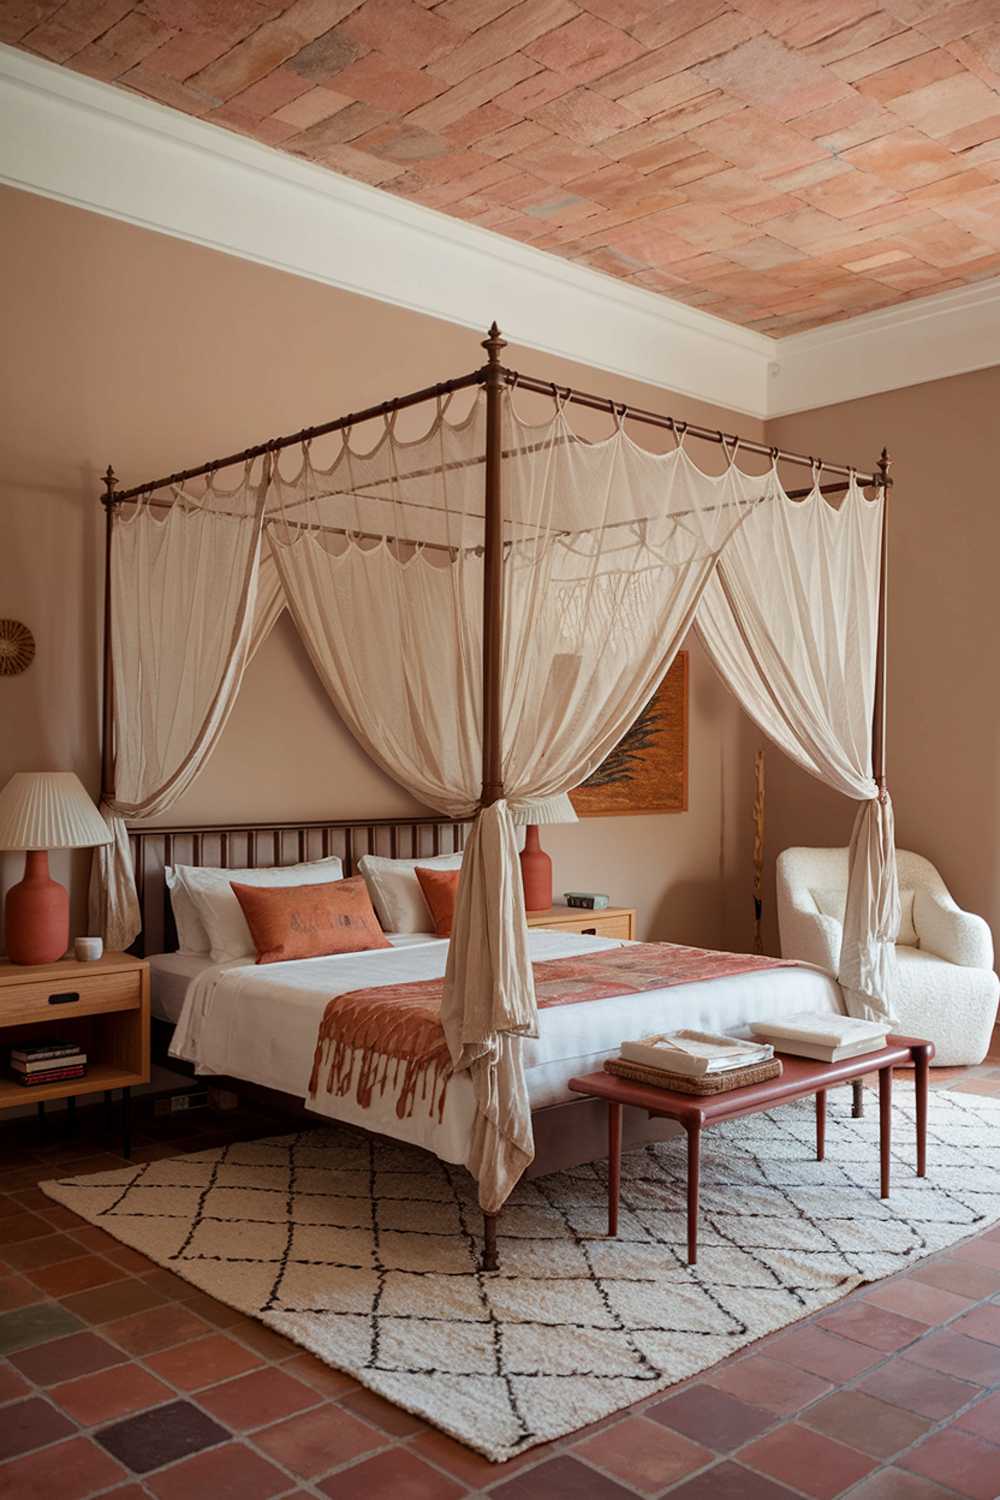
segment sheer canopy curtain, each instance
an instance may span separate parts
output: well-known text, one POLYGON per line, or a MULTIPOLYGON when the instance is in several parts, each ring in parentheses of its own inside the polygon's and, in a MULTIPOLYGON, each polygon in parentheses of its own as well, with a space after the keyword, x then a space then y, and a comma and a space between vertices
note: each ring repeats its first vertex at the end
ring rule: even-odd
POLYGON ((795 762, 833 788, 860 803, 850 843, 848 893, 838 974, 850 1012, 866 1019, 891 1020, 899 910, 892 805, 872 776, 872 737, 879 602, 879 564, 884 495, 868 501, 853 478, 839 508, 828 503, 816 487, 804 501, 791 501, 779 490, 729 540, 698 610, 697 626, 716 665, 750 717, 795 762))
POLYGON ((620 426, 601 444, 580 442, 559 405, 544 425, 526 425, 506 392, 501 400, 505 526, 502 751, 505 799, 477 812, 481 787, 484 399, 459 423, 442 411, 424 439, 403 444, 390 427, 367 453, 348 442, 324 469, 305 451, 296 469, 279 465, 267 530, 290 610, 330 696, 371 757, 424 801, 453 816, 477 816, 467 848, 449 956, 442 1018, 455 1069, 470 1071, 479 1111, 469 1160, 488 1213, 500 1207, 533 1154, 530 1113, 521 1064, 521 1039, 538 1031, 511 807, 564 793, 585 779, 636 719, 676 653, 720 550, 759 497, 762 484, 731 468, 717 480, 703 477, 681 448, 660 456, 639 449, 620 426))
POLYGON ((179 490, 146 498, 129 511, 114 513, 111 558, 112 651, 114 699, 115 797, 101 804, 114 841, 94 854, 90 895, 91 923, 113 951, 126 949, 142 928, 125 820, 154 817, 167 811, 197 776, 217 742, 237 696, 246 663, 282 608, 274 563, 261 574, 262 529, 269 464, 255 476, 248 466, 233 489, 209 483, 204 494, 193 498, 179 490), (158 498, 174 501, 169 507, 156 504, 158 498))

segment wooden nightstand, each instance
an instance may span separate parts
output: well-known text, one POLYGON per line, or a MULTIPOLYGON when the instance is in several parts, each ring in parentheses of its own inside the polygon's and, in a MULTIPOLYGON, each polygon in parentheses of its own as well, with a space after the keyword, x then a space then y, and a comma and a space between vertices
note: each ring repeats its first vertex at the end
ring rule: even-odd
POLYGON ((608 907, 601 910, 590 910, 565 906, 553 906, 550 910, 526 913, 528 928, 542 928, 632 940, 634 933, 635 909, 628 908, 608 907))
POLYGON ((45 1102, 64 1099, 71 1110, 75 1097, 104 1090, 109 1101, 112 1089, 121 1089, 124 1155, 129 1155, 129 1106, 131 1086, 148 1082, 150 1075, 150 1001, 148 964, 128 954, 107 954, 100 961, 80 963, 71 958, 47 965, 23 966, 0 960, 0 1110, 36 1103, 43 1117, 45 1102), (88 1057, 87 1074, 80 1078, 26 1088, 10 1075, 8 1050, 20 1042, 44 1040, 46 1036, 78 1042, 88 1057))

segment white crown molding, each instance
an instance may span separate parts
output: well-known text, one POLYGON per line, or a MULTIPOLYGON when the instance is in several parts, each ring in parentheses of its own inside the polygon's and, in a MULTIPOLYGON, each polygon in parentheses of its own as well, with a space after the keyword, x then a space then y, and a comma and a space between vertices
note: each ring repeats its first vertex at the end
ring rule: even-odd
POLYGON ((0 181, 480 331, 495 317, 511 341, 764 418, 772 339, 400 198, 6 46, 0 46, 0 181))
POLYGON ((1000 364, 1000 278, 994 278, 903 303, 800 334, 790 335, 777 342, 767 407, 770 418, 826 406, 1000 364))
POLYGON ((0 44, 0 182, 480 331, 494 316, 513 342, 766 420, 1000 363, 1000 277, 777 340, 415 204, 15 49, 0 44))

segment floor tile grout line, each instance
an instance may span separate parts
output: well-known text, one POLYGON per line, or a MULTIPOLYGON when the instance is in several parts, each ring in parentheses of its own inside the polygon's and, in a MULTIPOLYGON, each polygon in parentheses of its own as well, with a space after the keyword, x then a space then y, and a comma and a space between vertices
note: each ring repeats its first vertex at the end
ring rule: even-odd
MULTIPOLYGON (((86 1425, 77 1423, 77 1431, 48 1443, 38 1445, 34 1448, 15 1455, 16 1459, 26 1458, 73 1437, 82 1437, 97 1441, 97 1433, 115 1425, 120 1421, 126 1421, 133 1417, 143 1416, 171 1404, 178 1399, 184 1400, 197 1405, 199 1409, 212 1418, 218 1425, 226 1430, 228 1434, 226 1441, 235 1441, 249 1447, 260 1457, 279 1468, 284 1473, 289 1475, 293 1485, 297 1485, 301 1483, 302 1476, 297 1475, 278 1460, 265 1451, 258 1448, 248 1440, 248 1434, 241 1434, 228 1427, 226 1423, 203 1408, 197 1400, 198 1395, 202 1394, 206 1391, 227 1383, 225 1379, 215 1383, 215 1386, 207 1386, 198 1391, 186 1391, 146 1364, 145 1357, 132 1354, 125 1350, 121 1350, 126 1357, 120 1364, 134 1364, 155 1378, 161 1381, 171 1392, 171 1397, 155 1403, 151 1406, 132 1413, 127 1413, 122 1416, 97 1424, 86 1425)), ((68 1417, 70 1421, 75 1421, 71 1414, 57 1404, 53 1399, 50 1393, 52 1388, 40 1387, 32 1380, 31 1385, 35 1395, 45 1400, 50 1407, 61 1415, 68 1417)), ((210 1448, 224 1446, 221 1442, 198 1450, 193 1454, 184 1455, 178 1459, 145 1472, 149 1474, 159 1474, 175 1467, 202 1452, 210 1451, 210 1448)), ((165 1352, 173 1349, 185 1347, 186 1344, 194 1342, 205 1335, 200 1334, 189 1340, 183 1340, 175 1344, 167 1346, 165 1350, 147 1351, 151 1354, 165 1352)), ((364 1424, 372 1427, 372 1431, 385 1438, 385 1442, 377 1446, 384 1447, 392 1446, 393 1440, 392 1435, 387 1433, 382 1429, 376 1428, 370 1423, 364 1424)), ((323 1397, 320 1393, 312 1391, 317 1397, 317 1401, 302 1409, 303 1412, 312 1411, 330 1399, 323 1397)), ((261 1364, 254 1368, 264 1368, 277 1364, 261 1355, 261 1364)), ((138 1474, 133 1471, 134 1476, 140 1483, 146 1478, 145 1474, 138 1474)), ((265 1427, 279 1425, 281 1421, 287 1419, 277 1418, 273 1424, 264 1424, 265 1427)), ((118 1368, 117 1364, 103 1367, 109 1369, 118 1368)), ((331 1405, 339 1404, 339 1400, 335 1399, 330 1401, 331 1405)), ((111 1341, 116 1349, 121 1349, 120 1345, 115 1344, 111 1341)), ((295 1353, 286 1356, 290 1359, 295 1357, 295 1353)), ((100 1371, 86 1372, 92 1374, 103 1373, 100 1371)), ((23 1396, 14 1400, 31 1399, 23 1396)), ((34 1345, 28 1347, 41 1347, 44 1345, 34 1345)), ((177 1301, 176 1305, 183 1306, 181 1302, 177 1301)), ((4 1466, 0 1463, 0 1473, 4 1466)), ((89 1328, 81 1331, 94 1331, 89 1328)), ((252 1373, 252 1369, 243 1373, 252 1373)), ((209 1324, 209 1329, 216 1326, 209 1324)), ((74 1377, 77 1378, 86 1378, 86 1376, 74 1377)), ((111 1451, 104 1448, 105 1453, 111 1451)), ((218 1333, 225 1330, 217 1329, 218 1333)), ((364 1421, 363 1417, 356 1420, 364 1421)), ((61 1384, 70 1382, 57 1382, 61 1384)), ((298 1415, 297 1412, 290 1415, 298 1415)), ((238 1376, 230 1378, 241 1378, 238 1376)))
MULTIPOLYGON (((756 1473, 763 1473, 765 1477, 773 1480, 774 1476, 755 1468, 742 1454, 754 1444, 772 1435, 783 1427, 795 1424, 802 1426, 805 1413, 840 1391, 848 1389, 844 1384, 837 1385, 794 1413, 785 1416, 777 1415, 772 1423, 744 1443, 731 1450, 721 1450, 713 1448, 708 1443, 691 1437, 679 1429, 668 1427, 668 1430, 709 1450, 713 1454, 712 1462, 690 1472, 668 1488, 655 1493, 665 1495, 682 1484, 697 1477, 700 1473, 708 1472, 720 1462, 736 1462, 756 1473)), ((875 1466, 866 1477, 870 1477, 880 1469, 895 1463, 900 1453, 908 1452, 933 1435, 941 1428, 946 1428, 958 1417, 973 1407, 989 1392, 990 1388, 979 1389, 973 1398, 949 1417, 942 1419, 940 1423, 916 1440, 909 1447, 899 1450, 897 1454, 886 1457, 870 1454, 819 1430, 810 1428, 809 1431, 817 1431, 819 1435, 849 1451, 873 1462, 875 1466)), ((621 1477, 600 1465, 599 1461, 580 1455, 576 1455, 600 1472, 621 1483, 621 1477)), ((626 1408, 620 1415, 622 1421, 629 1419, 632 1415, 650 1420, 645 1411, 637 1411, 633 1408, 626 1408)), ((804 1493, 796 1490, 785 1481, 780 1481, 795 1494, 804 1493)), ((660 1393, 662 1399, 671 1400, 669 1394, 660 1393)), ((891 1361, 895 1356, 895 1352, 888 1356, 886 1363, 891 1361)), ((619 1423, 611 1423, 609 1428, 601 1431, 612 1429, 619 1423)), ((874 1367, 874 1369, 882 1368, 881 1364, 874 1367)), ((733 1399, 743 1400, 742 1396, 733 1399)), ((891 1406, 892 1402, 883 1403, 891 1406)), ((746 1405, 754 1405, 747 1401, 746 1405)), ((863 1379, 864 1375, 856 1378, 863 1379)), ((873 1397, 878 1400, 883 1398, 873 1397)))
MULTIPOLYGON (((79 1425, 78 1435, 95 1438, 97 1432, 120 1421, 128 1420, 132 1416, 140 1416, 170 1404, 178 1397, 195 1404, 222 1427, 227 1425, 220 1418, 203 1406, 199 1398, 211 1391, 242 1377, 242 1375, 231 1376, 207 1386, 190 1390, 177 1386, 158 1370, 147 1364, 148 1355, 154 1355, 182 1348, 214 1332, 239 1340, 239 1334, 231 1331, 224 1325, 218 1325, 208 1322, 204 1332, 200 1331, 188 1338, 143 1354, 132 1353, 114 1340, 114 1336, 108 1333, 99 1336, 106 1337, 116 1348, 121 1350, 127 1357, 123 1363, 132 1363, 143 1369, 154 1378, 167 1386, 172 1392, 171 1400, 164 1400, 134 1413, 128 1413, 104 1423, 87 1426, 79 1425)), ((230 1438, 250 1448, 267 1461, 278 1466, 286 1473, 291 1473, 293 1482, 301 1483, 301 1476, 297 1476, 266 1450, 258 1448, 253 1440, 260 1432, 267 1431, 294 1417, 316 1409, 328 1403, 334 1406, 339 1406, 356 1392, 348 1390, 342 1396, 326 1397, 303 1381, 302 1384, 316 1397, 315 1401, 295 1412, 262 1424, 255 1428, 242 1431, 226 1428, 230 1433, 230 1438)), ((398 1436, 360 1418, 367 1425, 384 1440, 379 1447, 353 1459, 345 1460, 344 1464, 320 1473, 316 1478, 325 1479, 352 1467, 370 1457, 376 1452, 395 1446, 405 1446, 410 1438, 398 1436)), ((254 1373, 254 1369, 275 1368, 303 1353, 310 1353, 303 1346, 293 1345, 292 1350, 281 1361, 260 1354, 261 1364, 243 1373, 248 1375, 254 1373)), ((159 1474, 173 1468, 196 1454, 186 1456, 147 1472, 159 1474)), ((64 1415, 71 1415, 56 1403, 46 1389, 35 1387, 39 1394, 45 1397, 54 1409, 64 1415)), ((172 1304, 182 1307, 186 1305, 180 1297, 169 1299, 162 1305, 167 1306, 172 1304)), ((50 1443, 42 1445, 17 1457, 24 1457, 54 1445, 50 1443)), ((240 1340, 241 1346, 258 1355, 252 1344, 244 1343, 240 1340)), ((444 1468, 439 1471, 456 1482, 461 1483, 444 1468)), ((141 1273, 136 1273, 134 1279, 143 1279, 141 1273)), ((566 1434, 567 1442, 571 1440, 572 1434, 566 1434)), ((90 1328, 99 1328, 104 1325, 90 1325, 90 1328)), ((359 1384, 361 1390, 369 1389, 359 1384)), ((66 1441, 65 1437, 54 1441, 66 1441)), ((198 1452, 210 1451, 210 1449, 202 1449, 198 1452)), ((14 1400, 27 1399, 23 1396, 14 1400)), ((108 1366, 109 1370, 118 1366, 108 1366)), ((88 1378, 84 1375, 76 1378, 88 1378)))

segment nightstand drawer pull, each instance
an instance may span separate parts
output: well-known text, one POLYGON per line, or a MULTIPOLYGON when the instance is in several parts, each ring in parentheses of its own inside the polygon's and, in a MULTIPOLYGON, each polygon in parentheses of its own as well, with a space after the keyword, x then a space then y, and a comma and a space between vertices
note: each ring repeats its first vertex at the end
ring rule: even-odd
POLYGON ((80 993, 72 991, 54 993, 48 996, 48 1005, 61 1005, 78 1002, 80 998, 80 993))

